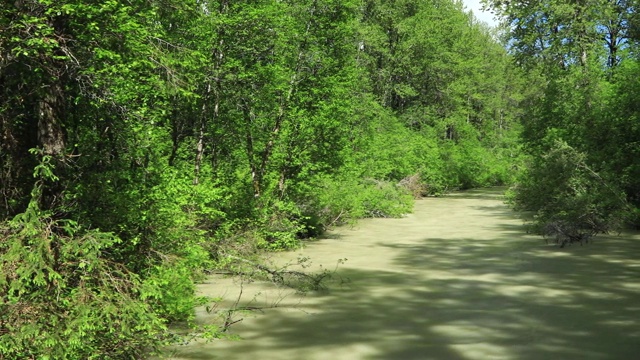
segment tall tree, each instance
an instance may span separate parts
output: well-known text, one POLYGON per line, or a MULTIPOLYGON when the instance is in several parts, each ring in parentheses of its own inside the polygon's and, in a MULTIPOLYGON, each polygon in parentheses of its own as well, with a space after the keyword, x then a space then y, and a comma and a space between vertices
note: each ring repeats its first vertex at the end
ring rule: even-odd
MULTIPOLYGON (((574 160, 585 155, 584 164, 611 188, 621 187, 625 192, 627 199, 638 205, 637 167, 635 149, 638 139, 638 133, 632 124, 638 116, 635 107, 629 107, 630 99, 636 99, 630 75, 637 66, 637 43, 633 36, 638 6, 637 1, 608 0, 574 1, 551 0, 536 2, 485 1, 504 18, 511 51, 528 71, 528 76, 540 86, 526 102, 526 116, 522 116, 524 145, 536 158, 557 151, 559 144, 579 155, 574 160)), ((595 208, 602 207, 606 218, 607 207, 601 199, 591 204, 595 208)), ((533 179, 524 179, 529 185, 544 188, 545 184, 537 184, 533 179)), ((568 198, 576 199, 582 194, 572 193, 568 198)))

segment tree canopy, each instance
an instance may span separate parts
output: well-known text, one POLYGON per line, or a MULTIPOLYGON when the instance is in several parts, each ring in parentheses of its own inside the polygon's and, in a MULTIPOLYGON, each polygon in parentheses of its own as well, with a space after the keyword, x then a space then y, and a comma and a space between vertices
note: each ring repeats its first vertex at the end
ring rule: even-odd
POLYGON ((602 232, 628 221, 638 226, 640 198, 638 110, 638 62, 639 58, 638 17, 638 2, 617 0, 587 1, 566 1, 558 0, 523 3, 503 1, 486 1, 504 20, 505 37, 510 52, 525 71, 532 88, 522 103, 526 114, 520 119, 523 126, 522 139, 525 150, 532 158, 528 171, 524 173, 514 194, 515 204, 521 208, 537 212, 537 227, 542 229, 564 224, 563 233, 581 223, 583 234, 602 232))
POLYGON ((410 211, 412 198, 474 187, 511 184, 522 163, 520 129, 527 154, 542 154, 554 136, 587 153, 584 162, 602 174, 622 174, 617 184, 631 201, 640 202, 637 112, 637 3, 600 0, 597 10, 582 3, 543 2, 525 6, 499 1, 488 1, 508 22, 502 33, 479 22, 456 1, 444 0, 277 0, 236 1, 118 0, 20 0, 3 4, 0 11, 0 257, 0 358, 136 358, 153 352, 171 339, 167 323, 192 319, 196 303, 194 284, 202 270, 224 265, 240 252, 294 248, 327 228, 363 217, 399 216, 410 211))

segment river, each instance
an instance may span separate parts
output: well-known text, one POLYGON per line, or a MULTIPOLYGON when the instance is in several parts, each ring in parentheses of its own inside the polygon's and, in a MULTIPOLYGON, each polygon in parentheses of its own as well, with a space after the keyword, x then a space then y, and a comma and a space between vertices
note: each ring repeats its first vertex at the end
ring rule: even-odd
MULTIPOLYGON (((334 268, 340 259, 347 259, 338 269, 327 291, 302 296, 268 283, 239 284, 237 280, 213 276, 199 287, 201 294, 224 297, 227 305, 243 292, 241 303, 266 309, 237 315, 231 332, 242 337, 239 341, 219 340, 176 347, 171 360, 234 359, 266 360, 273 359, 442 359, 463 360, 486 359, 640 359, 640 235, 602 236, 585 246, 573 245, 562 249, 547 244, 539 237, 526 234, 519 219, 503 203, 500 188, 456 193, 448 196, 418 200, 413 213, 399 219, 366 219, 351 227, 342 227, 330 232, 325 239, 308 243, 302 250, 277 255, 276 262, 293 261, 300 256, 309 257, 313 268, 334 268)), ((211 320, 205 309, 197 309, 198 321, 205 323, 211 320)))

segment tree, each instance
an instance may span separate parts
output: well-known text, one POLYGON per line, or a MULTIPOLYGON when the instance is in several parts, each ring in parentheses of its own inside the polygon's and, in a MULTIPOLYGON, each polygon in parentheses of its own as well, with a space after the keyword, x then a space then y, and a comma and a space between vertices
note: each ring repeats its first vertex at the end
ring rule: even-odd
MULTIPOLYGON (((566 141, 564 150, 572 152, 573 163, 598 175, 605 188, 624 189, 624 198, 637 206, 637 181, 622 175, 636 172, 630 144, 637 140, 637 133, 630 124, 636 112, 620 102, 627 103, 634 96, 628 87, 634 81, 629 81, 627 69, 634 68, 638 61, 632 54, 635 48, 632 32, 637 2, 625 1, 594 0, 590 1, 548 1, 524 3, 493 1, 485 2, 504 17, 511 51, 539 87, 525 102, 527 115, 522 117, 523 129, 522 136, 528 153, 537 159, 547 159, 563 152, 551 139, 566 141), (626 128, 624 134, 618 131, 619 127, 626 128)), ((548 185, 547 179, 539 176, 544 166, 535 160, 521 181, 523 188, 539 189, 533 192, 553 205, 530 202, 530 197, 516 198, 516 203, 526 204, 530 210, 545 212, 546 220, 567 215, 563 221, 575 229, 582 227, 581 219, 590 217, 576 209, 577 203, 582 203, 586 209, 598 208, 597 212, 605 224, 612 220, 609 216, 620 216, 620 207, 600 206, 606 203, 600 190, 594 192, 594 198, 586 198, 576 190, 571 196, 559 196, 557 202, 541 195, 542 189, 553 193, 554 185, 548 185)), ((589 176, 568 172, 577 176, 566 182, 584 183, 589 176)))
POLYGON ((627 206, 624 196, 613 184, 591 169, 586 162, 586 155, 577 151, 561 141, 555 141, 548 153, 541 157, 534 159, 511 194, 511 201, 517 209, 535 212, 532 227, 534 231, 545 236, 551 236, 562 248, 567 244, 589 242, 591 238, 601 233, 606 233, 620 229, 627 206))
MULTIPOLYGON (((343 1, 331 0, 183 1, 173 0, 133 1, 21 0, 0 8, 0 190, 0 226, 5 245, 0 252, 9 280, 0 286, 8 290, 10 314, 26 315, 16 304, 29 303, 40 312, 51 311, 48 321, 61 323, 72 305, 131 326, 131 320, 111 306, 120 306, 134 313, 148 309, 150 326, 126 332, 120 342, 108 335, 96 353, 115 357, 105 347, 135 356, 142 346, 156 346, 164 322, 190 319, 196 302, 193 281, 201 267, 221 259, 222 248, 279 249, 297 246, 301 237, 317 234, 325 226, 364 216, 397 216, 410 210, 409 186, 416 195, 441 192, 449 188, 477 186, 508 182, 512 132, 518 75, 494 35, 463 11, 460 4, 447 1, 343 1), (29 248, 44 249, 32 274, 50 274, 55 278, 34 282, 11 271, 29 268, 29 248), (56 289, 67 305, 47 309, 47 289, 56 289), (82 287, 81 265, 99 282, 82 287), (130 285, 119 296, 105 276, 130 285), (33 178, 32 172, 55 168, 55 175, 33 178), (133 336, 143 336, 139 348, 133 336)), ((11 323, 10 333, 0 329, 2 347, 22 329, 21 324, 11 323)), ((31 350, 26 342, 14 356, 39 356, 40 342, 31 350)), ((112 330, 109 325, 84 331, 92 339, 112 330)), ((33 313, 29 321, 44 332, 46 328, 33 313)), ((71 338, 55 333, 60 348, 71 338)), ((78 358, 92 349, 77 349, 78 358)))
POLYGON ((515 114, 510 111, 518 101, 517 76, 504 50, 490 30, 475 20, 471 14, 464 13, 460 4, 443 1, 439 2, 414 1, 389 3, 369 1, 362 8, 358 62, 366 71, 371 91, 379 102, 393 111, 409 128, 430 140, 435 139, 442 143, 440 154, 452 172, 444 176, 452 180, 452 187, 485 185, 487 179, 496 177, 480 175, 491 171, 484 165, 482 171, 471 171, 472 167, 460 166, 455 162, 466 157, 451 154, 455 152, 470 154, 476 152, 478 157, 493 156, 486 153, 483 147, 502 147, 504 136, 512 128, 515 114), (479 148, 472 150, 460 150, 466 146, 479 148), (472 181, 459 181, 455 178, 475 179, 472 181), (472 172, 459 177, 460 173, 468 170, 472 172), (453 147, 448 142, 457 143, 453 147))

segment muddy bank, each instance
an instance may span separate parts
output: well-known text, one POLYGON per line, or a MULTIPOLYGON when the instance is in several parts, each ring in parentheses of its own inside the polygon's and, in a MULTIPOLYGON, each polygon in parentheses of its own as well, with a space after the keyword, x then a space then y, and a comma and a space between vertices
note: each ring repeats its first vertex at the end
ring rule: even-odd
MULTIPOLYGON (((310 243, 302 250, 281 255, 277 261, 292 261, 301 256, 309 257, 315 267, 333 268, 340 259, 348 259, 338 270, 338 281, 332 282, 329 291, 303 297, 265 283, 239 284, 233 280, 213 277, 199 287, 201 292, 211 296, 224 296, 231 303, 242 287, 244 304, 267 309, 238 317, 244 319, 232 328, 232 332, 242 337, 242 341, 221 340, 176 348, 175 359, 478 359, 636 359, 640 349, 640 236, 636 234, 596 238, 593 244, 559 249, 523 232, 522 223, 502 202, 500 190, 482 190, 417 201, 413 214, 401 219, 372 219, 361 221, 355 228, 342 228, 330 233, 327 239, 310 243)), ((206 310, 198 309, 198 321, 208 322, 206 310)))

